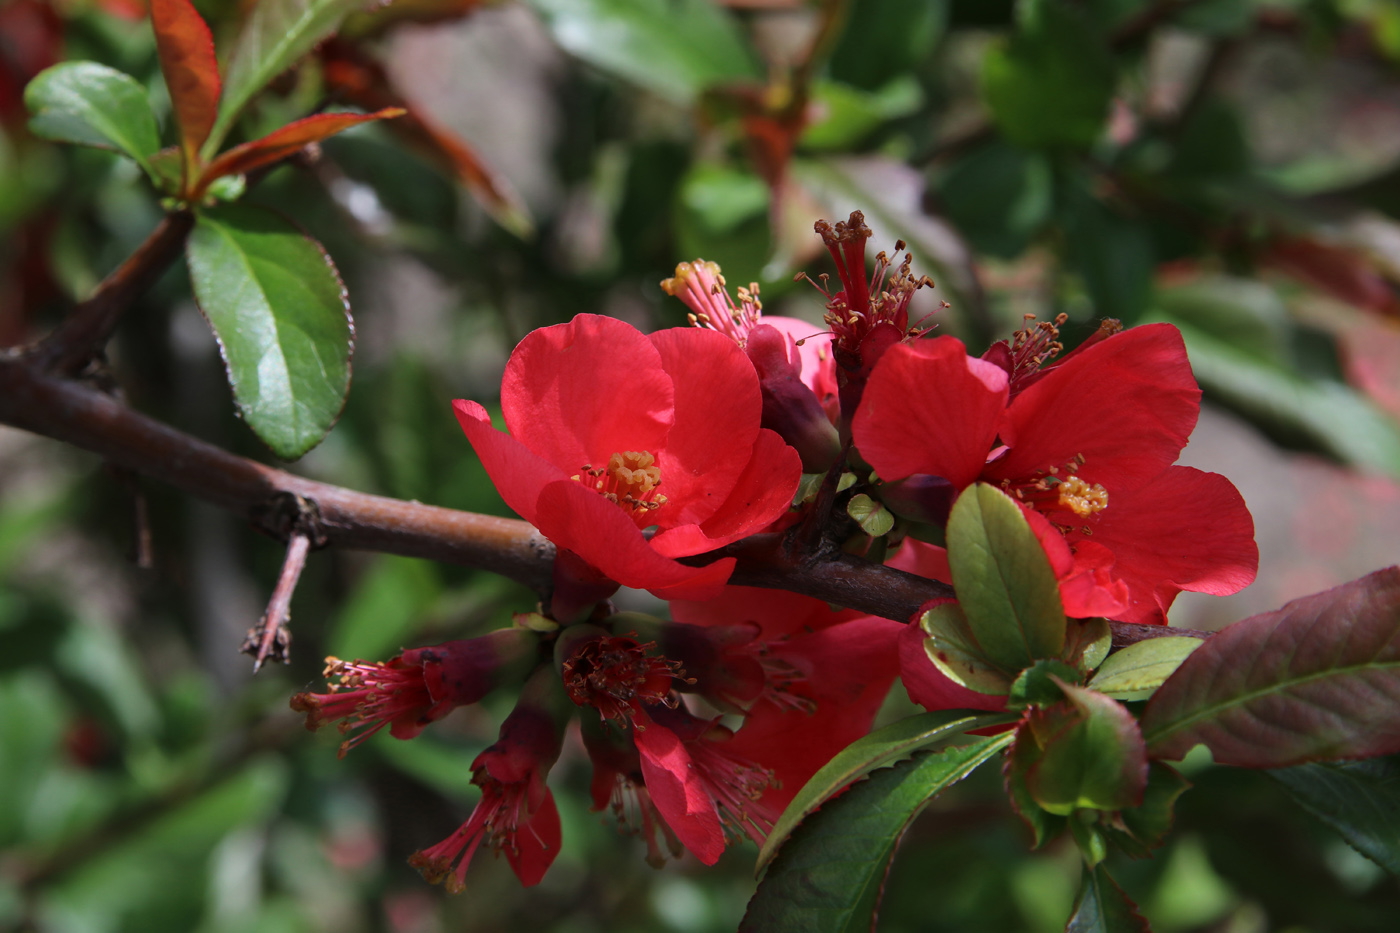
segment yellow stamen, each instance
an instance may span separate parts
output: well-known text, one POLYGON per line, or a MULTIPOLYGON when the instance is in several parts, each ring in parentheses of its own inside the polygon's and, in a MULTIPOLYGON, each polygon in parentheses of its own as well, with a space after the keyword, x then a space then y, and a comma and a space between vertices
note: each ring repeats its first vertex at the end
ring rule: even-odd
POLYGON ((1058 484, 1059 504, 1081 516, 1086 517, 1097 513, 1108 507, 1108 492, 1102 485, 1096 484, 1092 485, 1077 476, 1071 475, 1058 484))

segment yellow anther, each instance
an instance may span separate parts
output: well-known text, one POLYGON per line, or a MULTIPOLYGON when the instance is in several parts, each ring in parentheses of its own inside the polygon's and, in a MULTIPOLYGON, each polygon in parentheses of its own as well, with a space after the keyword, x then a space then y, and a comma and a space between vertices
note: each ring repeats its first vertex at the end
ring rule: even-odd
POLYGON ((1108 507, 1108 492, 1102 485, 1096 484, 1091 485, 1077 476, 1070 476, 1058 485, 1059 503, 1062 507, 1070 509, 1078 515, 1086 517, 1097 513, 1108 507))

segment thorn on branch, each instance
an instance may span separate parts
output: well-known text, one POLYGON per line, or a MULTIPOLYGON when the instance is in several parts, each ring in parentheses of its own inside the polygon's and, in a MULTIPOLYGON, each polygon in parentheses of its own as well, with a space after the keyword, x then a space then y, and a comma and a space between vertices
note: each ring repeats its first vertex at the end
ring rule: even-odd
POLYGON ((253 516, 255 521, 278 536, 288 538, 288 546, 282 569, 266 610, 256 627, 249 630, 240 651, 254 657, 254 673, 258 672, 269 657, 286 664, 290 659, 290 602, 311 548, 325 546, 327 538, 320 526, 320 512, 315 502, 297 494, 284 492, 276 496, 253 516))
POLYGON ((290 539, 281 573, 266 610, 256 627, 250 629, 241 648, 241 652, 254 656, 254 673, 260 670, 265 661, 270 657, 285 664, 289 662, 291 635, 289 626, 291 598, 304 566, 310 547, 310 538, 297 532, 290 539))

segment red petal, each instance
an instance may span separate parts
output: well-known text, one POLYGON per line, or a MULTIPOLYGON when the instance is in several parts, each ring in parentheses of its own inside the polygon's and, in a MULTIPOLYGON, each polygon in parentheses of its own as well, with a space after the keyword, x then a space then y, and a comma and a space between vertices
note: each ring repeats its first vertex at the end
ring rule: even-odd
POLYGON ((560 851, 562 839, 560 820, 552 793, 547 790, 543 803, 513 835, 513 845, 509 844, 504 847, 506 858, 522 884, 527 887, 538 884, 560 851))
MULTIPOLYGON (((1114 618, 1129 622, 1166 623, 1166 612, 1180 589, 1222 596, 1239 591, 1254 580, 1259 562, 1252 517, 1238 491, 1224 476, 1175 465, 1132 495, 1115 496, 1092 526, 1092 542, 1110 549, 1114 557, 1113 575, 1128 584, 1131 606, 1114 618)), ((1070 531, 1071 544, 1082 538, 1081 532, 1070 531)))
POLYGON ((995 365, 967 356, 964 344, 950 336, 892 346, 872 372, 852 425, 853 436, 861 454, 885 480, 899 480, 916 472, 943 476, 960 489, 973 482, 982 471, 1008 396, 1006 373, 995 365))
POLYGON ((654 551, 631 519, 616 505, 571 479, 547 484, 539 494, 534 523, 544 535, 561 547, 572 551, 608 577, 626 586, 685 595, 702 599, 717 593, 732 572, 734 560, 729 558, 701 567, 683 565, 654 551))
POLYGON ((201 176, 200 183, 201 190, 218 177, 245 173, 288 157, 310 143, 319 141, 359 124, 401 116, 404 112, 402 108, 386 108, 370 114, 354 114, 344 113, 315 115, 295 121, 263 137, 237 146, 221 154, 210 163, 201 176))
POLYGON ((951 584, 952 578, 946 548, 930 544, 911 538, 906 538, 904 543, 886 562, 889 566, 927 578, 951 584))
POLYGON ((716 598, 702 602, 677 600, 670 603, 671 615, 674 621, 691 625, 712 626, 751 623, 757 624, 761 630, 760 639, 773 640, 783 636, 818 630, 858 617, 853 610, 834 611, 823 601, 787 591, 738 586, 726 586, 716 598))
POLYGON ((715 331, 697 328, 674 328, 656 332, 649 337, 674 385, 674 421, 663 452, 659 456, 663 492, 669 500, 666 509, 655 516, 664 528, 702 522, 718 511, 750 460, 762 417, 762 402, 755 368, 733 340, 715 331))
POLYGON ((790 447, 773 431, 762 429, 752 449, 752 456, 726 499, 715 513, 701 525, 688 525, 663 531, 652 540, 652 547, 661 554, 677 557, 701 553, 718 548, 761 530, 788 511, 801 477, 801 461, 796 451, 790 447))
POLYGON ((1179 331, 1170 324, 1150 324, 1128 330, 1074 355, 1019 394, 1009 408, 1001 428, 1002 441, 1011 449, 986 470, 988 477, 1020 480, 1054 468, 1059 469, 1081 454, 1086 459, 1080 473, 1087 482, 1102 484, 1113 493, 1143 485, 1176 460, 1197 421, 1200 396, 1179 331))
POLYGON ((573 476, 586 464, 601 468, 614 452, 648 451, 655 455, 666 446, 673 415, 674 391, 652 342, 634 328, 616 319, 583 313, 570 322, 539 329, 528 334, 513 351, 502 381, 502 403, 505 420, 513 436, 536 454, 573 476))
MULTIPOLYGON (((632 733, 640 756, 642 772, 646 787, 657 810, 682 843, 706 865, 713 865, 723 852, 725 845, 724 832, 714 803, 693 769, 690 755, 673 731, 648 720, 632 733)), ((647 719, 642 713, 638 719, 647 719)))
POLYGON ((940 673, 928 656, 924 647, 925 635, 917 624, 909 624, 899 635, 899 653, 901 677, 911 700, 930 711, 950 709, 964 709, 998 711, 1005 707, 1005 697, 979 693, 957 685, 940 673))
POLYGON ((807 682, 793 686, 792 692, 816 700, 816 713, 779 707, 766 699, 756 704, 728 746, 735 755, 772 769, 782 785, 766 791, 762 802, 779 814, 814 773, 849 744, 867 733, 899 670, 897 638, 906 626, 890 620, 866 616, 811 634, 772 644, 772 653, 802 670, 807 682))
POLYGON ((796 349, 800 357, 802 381, 817 394, 830 383, 834 392, 834 374, 828 379, 825 371, 835 368, 830 345, 832 340, 832 334, 802 319, 765 315, 761 319, 761 323, 771 326, 798 343, 796 349))
POLYGON ((571 480, 560 469, 537 456, 511 436, 492 427, 489 415, 481 405, 472 401, 458 399, 452 404, 459 423, 497 489, 508 506, 526 520, 537 525, 537 501, 540 492, 548 483, 571 480))
POLYGON ((188 159, 192 158, 207 138, 216 118, 221 88, 212 35, 208 26, 188 0, 151 0, 150 9, 160 63, 181 132, 182 144, 188 159))

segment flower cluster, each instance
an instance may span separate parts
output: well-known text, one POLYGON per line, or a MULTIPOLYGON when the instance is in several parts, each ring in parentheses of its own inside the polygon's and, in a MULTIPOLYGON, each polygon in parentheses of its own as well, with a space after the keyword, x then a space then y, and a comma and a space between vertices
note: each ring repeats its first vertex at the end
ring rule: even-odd
POLYGON ((701 260, 681 264, 662 288, 688 305, 693 326, 644 334, 617 320, 588 314, 529 334, 510 356, 501 387, 502 432, 478 402, 456 401, 458 422, 506 503, 555 545, 553 588, 541 610, 490 636, 412 650, 384 663, 329 661, 330 691, 293 697, 311 729, 334 721, 351 734, 341 754, 384 727, 401 740, 502 684, 520 684, 519 700, 494 743, 472 765, 481 800, 458 831, 410 860, 429 879, 461 890, 472 856, 483 843, 504 854, 524 884, 537 883, 560 850, 560 823, 547 780, 575 718, 593 768, 592 803, 643 839, 653 864, 687 850, 708 865, 735 839, 762 841, 795 793, 834 754, 866 733, 896 677, 927 708, 1000 708, 1005 698, 972 692, 946 679, 930 661, 918 626, 843 610, 799 594, 729 585, 737 560, 726 547, 761 532, 786 556, 804 540, 880 559, 903 571, 951 583, 948 554, 937 545, 956 496, 974 483, 990 483, 1015 501, 1047 557, 1067 616, 1162 624, 1178 592, 1231 593, 1252 581, 1257 562, 1251 516, 1225 478, 1174 464, 1197 419, 1200 398, 1179 333, 1160 323, 1123 331, 1111 321, 1071 353, 1062 352, 1060 320, 1036 323, 974 357, 960 340, 910 324, 910 300, 929 281, 881 252, 866 276, 867 227, 858 211, 843 223, 816 225, 837 266, 841 289, 827 292, 826 331, 796 319, 764 316, 757 284, 731 295, 717 265, 701 260), (620 586, 645 589, 669 602, 669 619, 616 610, 609 600, 620 586), (825 495, 797 494, 804 471, 825 495))

